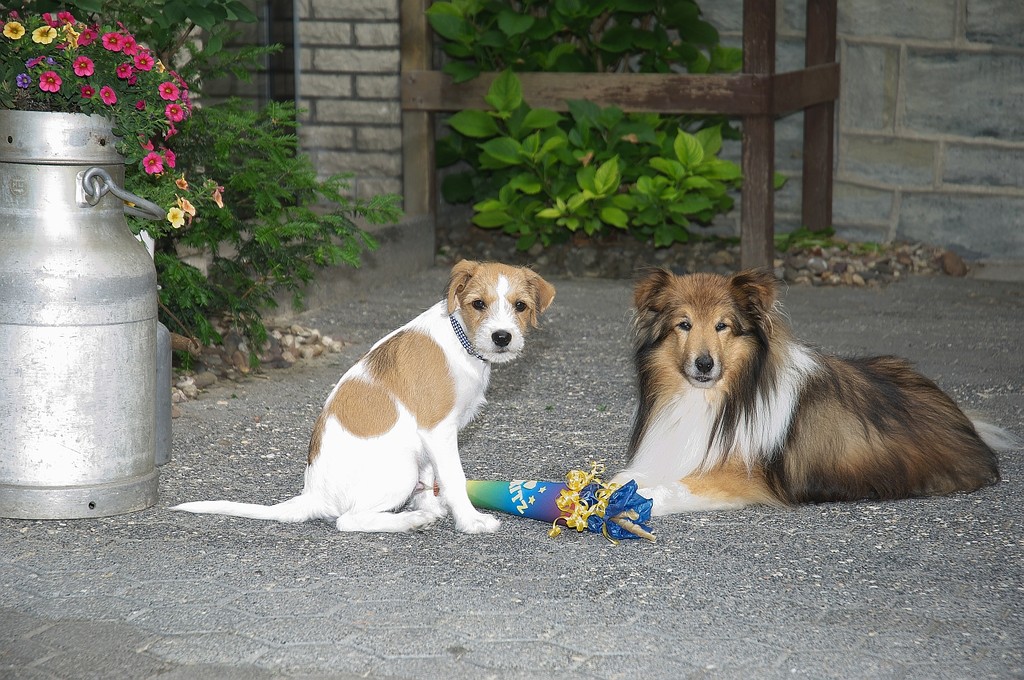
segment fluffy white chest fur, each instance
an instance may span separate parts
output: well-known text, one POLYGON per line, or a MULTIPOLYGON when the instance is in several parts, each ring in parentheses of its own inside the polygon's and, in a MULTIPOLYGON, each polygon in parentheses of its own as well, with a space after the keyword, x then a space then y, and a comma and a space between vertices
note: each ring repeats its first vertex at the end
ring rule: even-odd
POLYGON ((344 374, 327 399, 312 432, 302 494, 273 506, 219 501, 180 504, 173 509, 293 522, 317 518, 334 520, 339 531, 405 531, 426 527, 451 510, 458 530, 469 533, 494 532, 499 520, 475 510, 466 495, 466 480, 458 450, 458 431, 472 420, 484 403, 492 365, 512 360, 523 350, 525 333, 554 298, 554 288, 531 270, 497 264, 464 262, 454 266, 444 299, 376 343, 368 353, 344 374))

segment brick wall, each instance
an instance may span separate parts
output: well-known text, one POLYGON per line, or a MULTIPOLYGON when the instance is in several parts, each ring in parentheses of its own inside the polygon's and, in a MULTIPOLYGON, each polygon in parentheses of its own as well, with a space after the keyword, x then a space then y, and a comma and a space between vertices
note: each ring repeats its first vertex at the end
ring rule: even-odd
POLYGON ((297 89, 300 107, 308 110, 302 117, 301 139, 304 148, 321 174, 354 172, 353 193, 364 198, 384 192, 401 193, 401 116, 399 100, 399 23, 398 0, 299 0, 299 75, 297 89))
MULTIPOLYGON (((838 233, 862 241, 921 240, 954 248, 968 257, 987 259, 1024 259, 1024 10, 1018 0, 839 0, 839 56, 843 76, 839 109, 834 212, 838 233)), ((356 192, 363 196, 383 191, 401 192, 401 135, 399 98, 398 0, 300 0, 300 103, 308 109, 302 134, 304 146, 323 173, 350 171, 357 173, 356 192)), ((784 231, 799 225, 802 115, 780 119, 777 128, 777 168, 793 179, 776 196, 779 229, 784 231)), ((804 0, 777 0, 779 36, 777 70, 791 70, 803 64, 804 0)), ((726 43, 739 44, 742 0, 712 0, 701 3, 705 14, 720 30, 726 43)), ((737 230, 738 215, 730 215, 718 226, 725 231, 737 230)), ((738 148, 725 151, 738 158, 738 148)))

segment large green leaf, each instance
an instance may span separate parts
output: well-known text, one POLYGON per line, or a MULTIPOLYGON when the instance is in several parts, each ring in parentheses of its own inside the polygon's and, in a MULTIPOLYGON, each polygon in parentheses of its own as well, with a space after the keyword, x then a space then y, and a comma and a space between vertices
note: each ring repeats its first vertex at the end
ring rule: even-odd
POLYGON ((505 35, 511 37, 524 33, 530 29, 535 21, 534 17, 528 14, 519 14, 509 10, 504 10, 498 14, 498 26, 505 35))
POLYGON ((462 134, 474 138, 489 138, 499 135, 500 131, 494 117, 483 111, 468 109, 459 112, 451 116, 448 121, 450 126, 462 134))
POLYGON ((487 103, 500 112, 510 113, 519 107, 523 103, 521 84, 517 76, 511 70, 506 70, 494 79, 485 98, 487 103))
POLYGON ((680 129, 677 135, 673 145, 674 152, 679 161, 687 168, 693 168, 699 165, 704 159, 705 155, 703 147, 696 137, 680 129))

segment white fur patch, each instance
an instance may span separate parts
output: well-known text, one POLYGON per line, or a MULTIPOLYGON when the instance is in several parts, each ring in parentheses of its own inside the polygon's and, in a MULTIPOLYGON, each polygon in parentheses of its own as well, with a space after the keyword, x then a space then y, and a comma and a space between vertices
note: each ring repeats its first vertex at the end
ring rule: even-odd
POLYGON ((810 376, 819 369, 819 364, 812 351, 802 345, 792 344, 788 347, 787 356, 783 357, 778 380, 769 393, 759 395, 756 407, 752 413, 748 413, 735 434, 734 450, 744 461, 748 468, 752 468, 758 459, 763 459, 781 447, 799 403, 800 392, 810 376))

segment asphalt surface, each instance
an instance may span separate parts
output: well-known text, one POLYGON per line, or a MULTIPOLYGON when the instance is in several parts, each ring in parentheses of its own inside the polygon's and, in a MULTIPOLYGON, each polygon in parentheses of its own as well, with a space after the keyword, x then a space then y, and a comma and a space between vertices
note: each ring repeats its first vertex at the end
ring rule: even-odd
MULTIPOLYGON (((289 498, 300 490, 308 436, 321 404, 338 377, 372 342, 439 299, 447 272, 436 268, 337 302, 300 320, 348 342, 345 352, 306 365, 210 389, 174 422, 173 460, 161 469, 160 502, 146 511, 102 519, 54 521, 0 520, 0 677, 5 678, 543 678, 1024 678, 1024 451, 1002 455, 1003 482, 974 494, 884 503, 871 502, 701 513, 653 519, 657 542, 631 541, 613 545, 599 535, 567 532, 552 540, 541 522, 505 516, 498 534, 481 536, 458 535, 449 518, 426 532, 407 535, 341 535, 328 523, 287 524, 169 512, 179 502, 218 498, 267 502, 289 498)), ((559 295, 519 361, 495 368, 485 410, 460 439, 466 474, 474 479, 556 478, 597 458, 613 470, 621 466, 635 394, 627 340, 630 281, 554 280, 559 295)), ((791 287, 784 299, 798 337, 840 354, 891 353, 907 356, 965 406, 1020 435, 1024 433, 1024 287, 1021 283, 919 277, 880 290, 791 287)))

